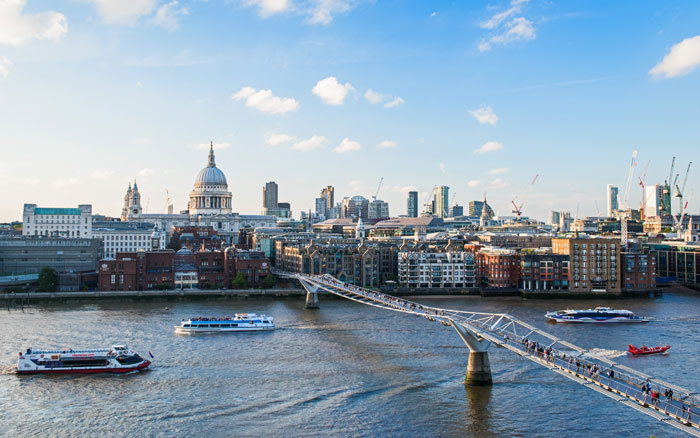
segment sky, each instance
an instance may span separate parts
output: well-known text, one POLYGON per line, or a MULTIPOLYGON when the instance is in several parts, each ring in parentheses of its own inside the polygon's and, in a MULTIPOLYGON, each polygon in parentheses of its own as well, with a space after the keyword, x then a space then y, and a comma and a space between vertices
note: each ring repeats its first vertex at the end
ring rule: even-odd
MULTIPOLYGON (((617 184, 624 194, 633 150, 639 150, 627 204, 638 208, 642 198, 638 182, 649 162, 645 184, 661 183, 668 178, 672 156, 677 156, 676 172, 683 177, 689 161, 700 161, 700 1, 512 1, 289 0, 0 0, 0 221, 21 220, 23 203, 49 207, 69 207, 90 202, 94 213, 119 216, 128 182, 137 180, 146 213, 165 213, 168 193, 176 211, 184 209, 197 172, 206 165, 208 145, 214 141, 217 165, 226 175, 235 213, 260 214, 264 182, 277 181, 280 202, 290 202, 295 216, 312 209, 322 187, 334 185, 336 200, 356 195, 371 198, 384 178, 377 198, 389 202, 391 215, 406 214, 406 192, 416 190, 422 204, 436 185, 450 186, 450 203, 464 205, 485 195, 497 214, 510 216, 514 199, 525 215, 545 221, 550 210, 567 210, 580 217, 606 214, 606 184, 617 184)), ((686 190, 690 213, 699 213, 700 168, 691 169, 686 190)))

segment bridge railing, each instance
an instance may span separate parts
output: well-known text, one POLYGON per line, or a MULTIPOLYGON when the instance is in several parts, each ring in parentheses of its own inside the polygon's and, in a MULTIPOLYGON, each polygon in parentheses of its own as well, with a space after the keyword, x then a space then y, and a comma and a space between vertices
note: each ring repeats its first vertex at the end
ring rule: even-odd
MULTIPOLYGON (((596 354, 590 351, 558 338, 534 326, 505 313, 489 313, 440 308, 426 305, 342 282, 329 275, 299 275, 311 281, 325 291, 365 304, 419 316, 448 325, 453 321, 496 344, 503 346, 519 345, 519 353, 531 356, 535 353, 524 348, 524 341, 534 342, 537 348, 550 350, 553 362, 561 362, 563 357, 572 358, 573 364, 577 360, 583 368, 596 366, 599 370, 614 369, 617 385, 624 385, 626 390, 637 402, 644 403, 649 396, 641 390, 642 385, 649 384, 653 390, 661 391, 673 388, 677 402, 700 409, 700 402, 696 396, 686 389, 655 378, 596 354), (567 350, 554 347, 563 347, 567 350)), ((674 411, 682 408, 673 404, 669 407, 674 411)), ((566 369, 567 364, 557 363, 561 369, 566 369)))

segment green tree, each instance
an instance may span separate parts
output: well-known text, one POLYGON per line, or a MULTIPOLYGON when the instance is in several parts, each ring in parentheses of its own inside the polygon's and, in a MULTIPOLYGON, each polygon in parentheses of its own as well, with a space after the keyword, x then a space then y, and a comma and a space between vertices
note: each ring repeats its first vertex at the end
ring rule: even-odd
POLYGON ((50 267, 43 267, 39 275, 38 280, 38 292, 50 292, 55 291, 58 278, 56 271, 50 267))
POLYGON ((236 276, 233 281, 233 287, 237 289, 242 289, 247 287, 248 285, 247 276, 241 272, 238 272, 236 276))
POLYGON ((269 274, 264 278, 263 283, 263 287, 267 289, 271 288, 275 286, 277 282, 277 278, 272 274, 269 274))

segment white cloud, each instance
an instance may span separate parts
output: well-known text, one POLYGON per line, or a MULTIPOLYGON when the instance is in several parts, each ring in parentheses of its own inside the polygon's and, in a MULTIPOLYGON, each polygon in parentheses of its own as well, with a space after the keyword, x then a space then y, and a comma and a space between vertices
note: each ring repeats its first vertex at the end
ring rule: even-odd
POLYGON ((40 184, 41 180, 36 178, 25 178, 23 181, 24 184, 30 186, 37 186, 40 184))
POLYGON ((79 181, 75 178, 71 177, 69 178, 56 180, 52 182, 52 187, 56 189, 60 189, 65 187, 74 185, 78 183, 79 181))
POLYGON ((179 26, 178 20, 179 16, 189 15, 189 10, 185 7, 178 7, 180 3, 176 0, 162 5, 157 11, 153 19, 153 24, 171 31, 177 30, 179 26))
POLYGON ((431 18, 436 16, 440 13, 436 12, 432 12, 430 15, 431 18))
POLYGON ((479 180, 471 180, 467 182, 467 186, 471 188, 474 188, 480 185, 481 183, 481 181, 479 180))
MULTIPOLYGON (((225 142, 214 142, 212 147, 216 150, 222 150, 227 149, 231 147, 231 143, 225 142)), ((204 150, 209 150, 212 143, 210 142, 208 143, 200 143, 195 145, 196 150, 197 149, 204 150)))
POLYGON ((382 94, 371 89, 367 89, 367 90, 364 95, 365 99, 371 103, 374 104, 379 104, 391 98, 391 95, 382 94))
POLYGON ((491 169, 489 172, 490 175, 499 175, 507 173, 510 170, 507 168, 494 168, 496 169, 491 169))
POLYGON ((294 150, 304 151, 308 151, 324 147, 328 143, 328 139, 323 136, 315 135, 309 138, 301 140, 295 143, 290 148, 294 150))
POLYGON ((155 170, 154 170, 150 168, 144 168, 140 170, 138 175, 142 177, 152 176, 155 174, 155 170))
POLYGON ((335 15, 347 12, 355 7, 356 1, 354 0, 313 0, 310 2, 311 6, 309 10, 310 16, 307 22, 311 24, 316 24, 327 25, 332 22, 335 15))
POLYGON ((26 4, 26 0, 0 0, 0 44, 17 46, 22 44, 31 39, 41 39, 58 40, 67 32, 68 28, 67 20, 64 14, 53 11, 46 11, 35 14, 22 14, 23 10, 26 4))
POLYGON ((273 133, 265 133, 265 139, 266 143, 271 146, 275 146, 291 142, 296 140, 296 137, 289 135, 285 134, 273 133))
POLYGON ((264 17, 284 12, 290 9, 291 5, 290 1, 286 0, 246 0, 246 4, 249 6, 253 6, 258 7, 260 15, 264 17))
POLYGON ((489 185, 489 187, 494 189, 498 189, 508 187, 511 183, 504 181, 500 178, 495 178, 489 185))
POLYGON ((336 78, 332 76, 318 81, 312 90, 313 94, 317 95, 326 103, 332 105, 341 105, 343 104, 348 93, 354 89, 350 83, 340 84, 336 78))
POLYGON ((685 39, 679 43, 673 45, 661 62, 660 62, 649 71, 649 74, 655 77, 668 78, 682 76, 691 72, 700 64, 700 35, 685 39))
POLYGON ((339 153, 344 153, 353 151, 357 151, 361 149, 361 144, 348 138, 344 138, 338 146, 334 150, 334 152, 339 153))
POLYGON ((140 88, 144 87, 143 86, 143 83, 141 81, 137 81, 136 85, 140 88))
POLYGON ((241 90, 231 95, 231 99, 238 101, 245 99, 245 106, 257 109, 262 112, 277 114, 283 114, 292 111, 297 110, 300 106, 299 102, 292 98, 284 98, 273 95, 271 90, 257 90, 252 87, 243 87, 241 90))
POLYGON ((481 147, 474 150, 474 153, 481 154, 481 153, 485 153, 497 151, 503 149, 503 144, 498 142, 493 141, 489 141, 489 142, 484 143, 481 147))
POLYGON ((114 176, 115 175, 115 171, 111 170, 96 170, 92 172, 92 177, 96 179, 103 180, 107 180, 114 176))
POLYGON ((397 146, 397 142, 390 140, 385 140, 383 141, 376 146, 379 148, 393 148, 397 146))
POLYGON ((441 172, 445 174, 446 173, 447 173, 445 164, 444 163, 440 163, 439 166, 441 172))
POLYGON ((498 116, 495 114, 490 106, 484 106, 474 110, 470 110, 469 113, 481 124, 485 124, 496 125, 498 121, 498 116))
POLYGON ((350 187, 351 191, 356 193, 362 191, 363 181, 359 180, 353 180, 349 181, 348 186, 350 187))
POLYGON ((0 77, 7 77, 10 73, 10 67, 11 67, 13 63, 9 59, 4 57, 0 57, 0 77))
POLYGON ((400 105, 406 102, 400 97, 395 97, 394 99, 389 102, 385 103, 384 106, 386 108, 392 108, 400 105))
POLYGON ((382 185, 381 190, 383 191, 387 191, 400 193, 404 193, 404 194, 410 191, 417 191, 417 188, 414 186, 408 186, 388 185, 382 185))
POLYGON ((151 14, 154 10, 158 0, 86 0, 94 4, 97 8, 99 14, 105 23, 113 24, 134 25, 140 17, 151 14))
POLYGON ((520 12, 523 4, 528 2, 530 0, 512 0, 509 9, 494 15, 488 19, 480 23, 480 27, 487 29, 493 29, 500 25, 503 21, 515 14, 520 12))
POLYGON ((480 23, 480 27, 491 30, 496 30, 500 33, 493 34, 488 38, 482 39, 478 45, 478 50, 483 51, 487 51, 491 49, 493 44, 507 44, 519 40, 530 40, 535 39, 536 33, 533 22, 524 17, 512 17, 521 12, 522 6, 530 0, 512 0, 510 4, 510 8, 500 13, 494 15, 488 19, 480 23))

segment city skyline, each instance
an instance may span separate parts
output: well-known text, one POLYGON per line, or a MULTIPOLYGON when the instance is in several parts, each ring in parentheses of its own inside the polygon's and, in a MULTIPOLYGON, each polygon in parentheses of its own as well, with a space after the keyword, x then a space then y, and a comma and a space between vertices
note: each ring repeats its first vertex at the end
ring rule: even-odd
MULTIPOLYGON (((624 5, 602 7, 519 1, 475 5, 407 4, 397 19, 396 4, 361 2, 309 2, 138 1, 131 10, 115 2, 13 1, 0 5, 0 141, 3 146, 0 181, 6 188, 0 221, 21 220, 23 203, 53 206, 92 204, 94 213, 118 217, 127 183, 138 180, 143 208, 150 213, 165 213, 167 189, 177 212, 185 209, 195 173, 205 164, 209 142, 213 139, 219 168, 227 175, 235 213, 260 213, 260 186, 275 180, 295 213, 312 210, 320 189, 334 185, 336 202, 359 194, 370 200, 381 177, 385 181, 377 198, 388 202, 393 216, 405 214, 407 191, 418 191, 419 211, 435 186, 450 186, 450 201, 465 206, 486 194, 496 214, 511 216, 511 200, 524 201, 523 215, 545 221, 550 210, 579 211, 579 217, 605 213, 605 186, 613 183, 623 194, 632 149, 639 149, 638 163, 628 205, 637 208, 642 194, 636 178, 651 159, 646 182, 649 187, 667 178, 672 156, 679 157, 676 171, 682 175, 688 162, 695 160, 694 143, 700 133, 695 105, 700 96, 697 22, 700 6, 690 2, 670 7, 644 2, 634 4, 634 21, 624 5)), ((691 171, 687 187, 698 187, 700 176, 691 171)), ((689 210, 697 213, 697 200, 690 199, 689 210)))

